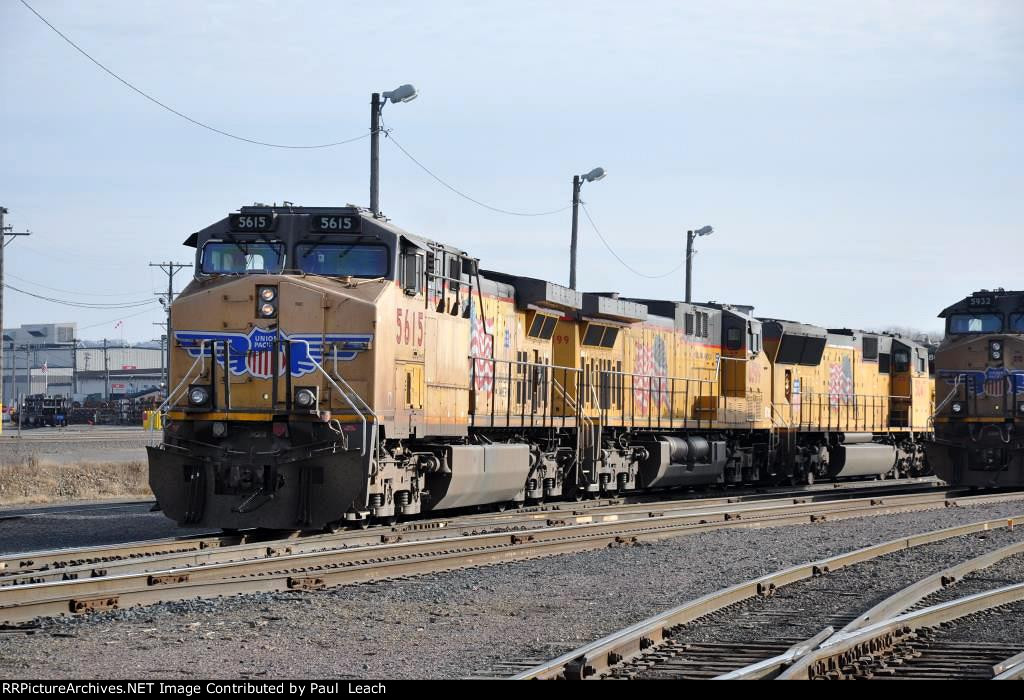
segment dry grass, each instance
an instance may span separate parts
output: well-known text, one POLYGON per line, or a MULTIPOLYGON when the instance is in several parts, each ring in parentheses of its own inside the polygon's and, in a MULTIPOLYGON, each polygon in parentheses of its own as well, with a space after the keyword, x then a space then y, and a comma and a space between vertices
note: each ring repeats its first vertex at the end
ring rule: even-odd
POLYGON ((148 483, 148 468, 144 462, 57 464, 40 463, 32 456, 15 460, 4 460, 0 465, 0 506, 33 503, 53 503, 78 500, 97 500, 111 498, 153 498, 148 483))

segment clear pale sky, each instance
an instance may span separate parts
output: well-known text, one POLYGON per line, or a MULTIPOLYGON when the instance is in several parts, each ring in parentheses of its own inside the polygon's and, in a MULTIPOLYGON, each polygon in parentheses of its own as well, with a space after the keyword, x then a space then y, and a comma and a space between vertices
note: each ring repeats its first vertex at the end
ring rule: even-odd
MULTIPOLYGON (((672 270, 682 259, 686 229, 712 224, 717 233, 698 242, 694 298, 756 304, 756 313, 831 326, 938 328, 937 311, 976 288, 1024 288, 1019 258, 1024 236, 1024 1, 689 2, 350 2, 29 0, 38 11, 101 62, 169 105, 215 127, 257 140, 302 144, 330 142, 367 133, 369 94, 412 82, 420 99, 384 109, 384 121, 404 147, 439 175, 470 196, 501 208, 541 212, 569 204, 572 175, 603 165, 610 175, 584 187, 583 197, 604 235, 628 263, 651 275, 672 270)), ((98 302, 145 300, 167 280, 147 262, 192 260, 183 239, 245 203, 289 200, 304 205, 368 204, 368 140, 324 150, 278 150, 243 143, 195 127, 138 96, 88 62, 15 0, 1 0, 0 22, 0 204, 9 208, 8 223, 35 234, 6 247, 7 283, 52 297, 98 302)), ((400 227, 465 248, 490 268, 567 283, 570 212, 526 219, 491 212, 451 194, 386 142, 382 144, 382 208, 400 227)), ((119 312, 131 341, 154 338, 162 312, 75 310, 7 291, 5 325, 77 320, 84 338, 114 337, 119 312)), ((662 298, 683 298, 682 272, 656 280, 638 277, 614 260, 582 218, 579 288, 662 298)))

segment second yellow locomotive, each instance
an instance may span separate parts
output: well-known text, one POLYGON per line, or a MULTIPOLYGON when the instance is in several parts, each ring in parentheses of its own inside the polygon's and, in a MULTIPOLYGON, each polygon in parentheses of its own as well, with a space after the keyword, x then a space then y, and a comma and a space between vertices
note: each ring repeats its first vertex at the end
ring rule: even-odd
POLYGON ((753 317, 751 306, 625 298, 613 293, 581 293, 541 279, 482 270, 477 260, 461 250, 410 234, 361 208, 244 207, 187 240, 196 250, 196 278, 174 303, 170 394, 163 444, 150 450, 151 486, 166 514, 181 523, 227 528, 305 529, 391 519, 428 510, 680 486, 780 482, 856 476, 916 475, 923 470, 922 440, 932 410, 926 348, 898 337, 753 317))

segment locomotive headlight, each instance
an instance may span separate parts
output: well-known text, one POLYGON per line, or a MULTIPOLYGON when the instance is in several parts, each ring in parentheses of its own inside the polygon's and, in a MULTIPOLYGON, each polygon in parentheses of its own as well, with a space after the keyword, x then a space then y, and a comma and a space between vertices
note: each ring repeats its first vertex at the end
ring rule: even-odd
POLYGON ((316 405, 317 401, 316 393, 311 388, 298 388, 295 393, 295 402, 298 407, 305 409, 311 409, 316 405))
POLYGON ((1024 416, 1024 401, 1019 401, 1017 405, 1017 411, 1019 415, 1024 416))
POLYGON ((991 347, 992 351, 997 352, 1001 350, 1001 343, 998 341, 994 341, 991 343, 991 347))
POLYGON ((989 342, 989 354, 991 360, 996 361, 1000 360, 1002 356, 1002 342, 998 340, 993 340, 989 342))
POLYGON ((200 386, 194 386, 189 389, 188 396, 189 403, 193 406, 199 407, 208 404, 210 399, 210 394, 207 388, 200 386))
POLYGON ((257 286, 256 291, 256 315, 262 318, 276 318, 278 311, 278 291, 276 286, 257 286))
POLYGON ((951 412, 953 417, 960 417, 966 414, 966 406, 964 402, 960 401, 954 401, 951 405, 951 412))
POLYGON ((225 436, 227 432, 227 423, 217 421, 212 424, 212 434, 216 437, 220 438, 225 436))
POLYGON ((997 350, 993 350, 991 353, 991 356, 993 360, 999 360, 1001 357, 1001 352, 997 350))

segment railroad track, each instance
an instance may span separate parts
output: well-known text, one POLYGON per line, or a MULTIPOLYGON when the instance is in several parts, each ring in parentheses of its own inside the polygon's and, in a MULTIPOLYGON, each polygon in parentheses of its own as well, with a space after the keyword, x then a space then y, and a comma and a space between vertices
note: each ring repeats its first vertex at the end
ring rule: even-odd
POLYGON ((16 572, 0 590, 0 621, 10 624, 26 623, 36 618, 172 601, 247 593, 321 589, 351 583, 428 573, 614 546, 724 528, 754 528, 932 509, 953 505, 1024 499, 1023 493, 958 497, 954 503, 943 492, 822 502, 744 503, 717 507, 698 504, 655 511, 636 509, 639 504, 616 506, 574 516, 537 519, 538 514, 516 515, 503 521, 500 515, 489 516, 473 531, 464 520, 459 527, 410 530, 403 535, 350 532, 279 541, 222 546, 191 547, 187 551, 166 553, 137 562, 120 558, 100 566, 88 561, 59 571, 60 580, 38 567, 38 559, 15 558, 3 563, 16 572))
MULTIPOLYGON (((483 528, 504 526, 524 528, 558 524, 581 524, 593 517, 653 517, 671 510, 687 509, 696 514, 731 506, 737 515, 760 504, 781 503, 791 498, 794 505, 832 499, 880 498, 906 494, 944 494, 948 499, 968 493, 964 490, 935 487, 932 479, 909 480, 865 487, 876 482, 861 482, 849 487, 835 488, 828 487, 811 491, 785 489, 761 493, 749 492, 709 498, 685 494, 658 501, 647 495, 633 499, 626 497, 606 498, 576 503, 566 502, 532 505, 512 511, 456 515, 444 518, 428 517, 404 522, 398 526, 373 528, 364 533, 344 533, 308 541, 334 541, 349 546, 395 541, 399 538, 423 537, 415 533, 463 530, 462 534, 476 534, 483 528)), ((185 553, 214 548, 265 542, 273 537, 266 533, 251 531, 222 536, 216 533, 183 538, 170 538, 134 543, 65 549, 0 556, 0 586, 9 584, 11 575, 38 572, 69 574, 65 569, 173 553, 185 553)), ((75 511, 75 505, 64 511, 60 507, 41 506, 37 509, 0 510, 0 519, 32 516, 75 511)), ((281 539, 290 543, 299 538, 298 533, 281 539)))
POLYGON ((864 582, 853 578, 843 591, 842 568, 885 567, 877 558, 896 553, 913 563, 915 556, 928 561, 925 545, 1020 524, 1023 520, 1019 517, 975 523, 900 539, 784 570, 704 596, 587 645, 551 661, 520 671, 513 678, 625 679, 668 678, 758 679, 763 678, 899 678, 954 677, 989 678, 1001 674, 1024 675, 1024 638, 1011 642, 972 639, 970 634, 948 640, 949 623, 979 615, 1019 614, 1024 611, 1024 586, 1021 582, 933 604, 935 596, 947 596, 963 580, 985 581, 977 573, 1024 555, 1024 541, 1015 541, 1003 547, 957 563, 916 580, 862 612, 844 605, 829 611, 828 594, 852 597, 853 603, 872 598, 872 590, 847 590, 864 582), (787 626, 814 629, 806 638, 763 633, 787 626))

